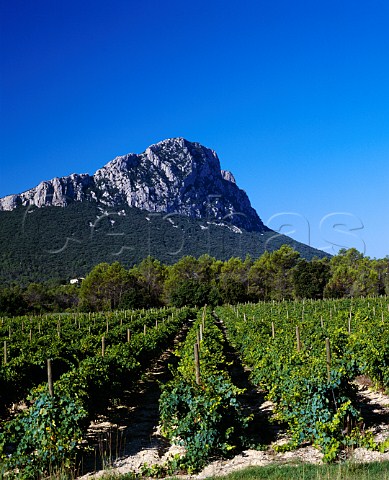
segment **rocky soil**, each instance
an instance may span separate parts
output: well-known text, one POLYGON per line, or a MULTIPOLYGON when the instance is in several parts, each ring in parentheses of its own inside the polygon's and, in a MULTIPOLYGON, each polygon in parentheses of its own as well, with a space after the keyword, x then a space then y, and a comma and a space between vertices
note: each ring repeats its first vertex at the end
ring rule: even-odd
MULTIPOLYGON (((150 370, 139 385, 139 391, 129 395, 125 405, 118 406, 112 410, 110 417, 91 426, 90 436, 98 445, 94 462, 84 465, 84 472, 90 470, 78 479, 83 480, 102 477, 108 471, 119 474, 133 472, 141 473, 143 465, 161 465, 177 453, 183 453, 180 447, 172 446, 161 436, 158 421, 158 401, 160 393, 159 383, 167 380, 170 374, 168 368, 174 357, 172 350, 168 350, 150 370)), ((266 450, 246 450, 227 460, 216 459, 196 475, 190 476, 184 475, 180 477, 202 479, 217 475, 223 475, 250 466, 262 466, 275 463, 284 464, 309 463, 318 464, 322 463, 322 454, 310 445, 306 445, 291 452, 281 453, 275 452, 274 447, 287 441, 285 427, 269 423, 272 412, 272 403, 264 400, 264 395, 249 383, 248 374, 243 367, 234 351, 230 350, 226 352, 228 361, 232 361, 231 375, 235 384, 241 388, 247 388, 243 401, 246 409, 254 413, 250 435, 253 443, 267 446, 266 450)), ((389 396, 373 389, 371 382, 365 377, 360 377, 356 380, 360 406, 365 422, 364 429, 372 431, 376 441, 381 441, 389 437, 389 396)), ((381 453, 357 447, 349 457, 357 462, 365 462, 389 460, 389 452, 381 453)))

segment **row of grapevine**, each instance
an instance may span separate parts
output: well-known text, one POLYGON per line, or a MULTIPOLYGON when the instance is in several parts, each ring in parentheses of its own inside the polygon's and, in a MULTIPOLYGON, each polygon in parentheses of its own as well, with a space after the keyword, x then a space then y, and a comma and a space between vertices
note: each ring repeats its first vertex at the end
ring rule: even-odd
POLYGON ((180 360, 173 380, 164 386, 160 401, 160 412, 163 434, 172 441, 185 447, 185 456, 179 460, 177 466, 184 468, 189 472, 198 470, 214 455, 227 455, 234 451, 242 442, 245 428, 249 419, 244 417, 239 400, 239 396, 243 391, 234 386, 227 371, 226 360, 223 352, 224 346, 224 338, 210 313, 205 310, 197 315, 199 316, 189 332, 185 341, 177 353, 180 360))
POLYGON ((119 336, 120 342, 111 337, 105 346, 104 355, 95 349, 91 350, 92 354, 80 359, 74 364, 53 383, 54 397, 48 391, 47 384, 43 384, 32 390, 29 400, 31 406, 25 411, 3 425, 3 431, 0 435, 0 453, 1 463, 0 474, 6 472, 17 472, 17 478, 33 478, 61 469, 71 468, 82 445, 85 434, 91 420, 104 411, 113 399, 120 398, 124 389, 130 389, 139 378, 151 360, 162 353, 187 320, 193 316, 193 310, 186 308, 173 312, 164 311, 159 323, 147 329, 146 333, 142 330, 132 334, 129 342, 125 341, 119 336))
POLYGON ((94 314, 67 314, 32 317, 19 317, 2 319, 2 325, 0 329, 0 341, 3 348, 3 361, 0 370, 0 415, 5 414, 10 405, 23 399, 31 388, 43 382, 46 377, 46 362, 48 358, 52 359, 53 369, 57 377, 71 369, 82 361, 92 357, 99 356, 111 347, 131 342, 134 349, 134 335, 150 333, 174 313, 176 309, 162 309, 153 311, 146 311, 120 312, 120 315, 109 312, 94 314))
POLYGON ((368 375, 377 385, 389 389, 389 303, 387 298, 291 302, 272 302, 219 307, 213 312, 205 308, 200 311, 187 308, 89 314, 68 314, 0 319, 0 340, 4 345, 4 359, 0 371, 0 405, 6 413, 10 404, 25 398, 32 386, 27 411, 10 421, 3 421, 3 431, 0 435, 0 474, 13 471, 18 478, 34 478, 60 468, 70 468, 83 443, 86 429, 92 420, 136 381, 151 361, 163 351, 185 322, 196 317, 185 340, 177 350, 178 364, 172 381, 163 386, 160 401, 160 417, 163 433, 171 442, 185 446, 185 455, 169 464, 170 472, 182 467, 189 472, 199 470, 211 457, 231 454, 247 443, 246 430, 249 419, 244 415, 240 401, 243 391, 232 384, 225 355, 225 338, 217 322, 222 320, 228 335, 228 340, 238 351, 244 364, 250 368, 252 382, 267 391, 268 399, 273 402, 275 419, 288 425, 291 442, 278 448, 289 449, 308 441, 323 451, 325 460, 334 460, 343 451, 358 444, 382 449, 387 448, 388 442, 378 446, 363 429, 363 420, 359 411, 354 380, 360 374, 368 375), (46 385, 46 359, 52 358, 55 377, 52 396, 46 385))
POLYGON ((251 370, 252 382, 267 391, 268 399, 275 404, 275 419, 288 424, 291 442, 283 448, 292 448, 307 441, 322 449, 325 460, 334 460, 342 450, 359 444, 379 448, 363 430, 363 420, 357 408, 356 387, 352 382, 356 376, 363 373, 371 376, 374 380, 387 387, 389 359, 389 316, 387 299, 372 299, 368 300, 345 300, 335 301, 263 303, 255 305, 248 304, 235 307, 218 307, 215 312, 224 322, 231 342, 240 353, 244 362, 251 370))

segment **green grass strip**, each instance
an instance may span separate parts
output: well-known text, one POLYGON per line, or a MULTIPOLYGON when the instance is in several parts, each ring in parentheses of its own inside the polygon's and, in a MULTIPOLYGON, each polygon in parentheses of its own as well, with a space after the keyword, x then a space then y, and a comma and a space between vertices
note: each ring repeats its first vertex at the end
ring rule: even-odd
MULTIPOLYGON (((271 465, 260 467, 250 467, 237 471, 225 476, 207 477, 210 479, 217 480, 389 480, 389 461, 358 464, 349 462, 338 464, 315 465, 307 464, 295 466, 289 465, 271 465)), ((112 473, 103 475, 102 480, 132 480, 142 478, 132 473, 118 475, 112 473)), ((179 480, 179 477, 169 477, 173 480, 179 480)))
POLYGON ((227 480, 288 480, 389 480, 389 462, 374 462, 376 463, 359 464, 351 463, 324 465, 301 465, 297 466, 275 465, 260 467, 250 467, 246 469, 232 473, 225 477, 218 477, 227 480))

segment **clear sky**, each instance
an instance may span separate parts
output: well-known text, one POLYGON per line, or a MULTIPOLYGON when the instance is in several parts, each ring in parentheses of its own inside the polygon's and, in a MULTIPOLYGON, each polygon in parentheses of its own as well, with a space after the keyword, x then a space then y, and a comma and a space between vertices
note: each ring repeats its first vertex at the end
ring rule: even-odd
POLYGON ((382 258, 389 254, 389 2, 385 0, 109 0, 0 0, 0 196, 23 191, 36 185, 42 180, 74 173, 92 173, 116 156, 130 152, 141 153, 148 145, 170 137, 181 136, 216 150, 223 168, 233 171, 239 186, 247 192, 255 209, 265 223, 304 242, 333 253, 341 246, 357 248, 372 257, 382 258))

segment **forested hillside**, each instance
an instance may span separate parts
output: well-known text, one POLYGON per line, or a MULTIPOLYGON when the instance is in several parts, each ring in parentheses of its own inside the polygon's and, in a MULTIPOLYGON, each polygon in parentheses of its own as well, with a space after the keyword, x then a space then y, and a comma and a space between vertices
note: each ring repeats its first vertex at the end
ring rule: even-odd
POLYGON ((314 256, 323 257, 327 254, 267 229, 249 232, 234 226, 228 218, 222 222, 212 218, 196 219, 177 214, 152 213, 135 208, 123 207, 102 209, 96 202, 75 202, 65 207, 19 207, 12 211, 0 211, 0 284, 10 284, 14 282, 25 285, 31 282, 40 282, 50 280, 66 282, 75 277, 83 277, 96 265, 102 262, 112 263, 117 260, 127 268, 139 263, 149 255, 167 264, 173 264, 186 255, 200 256, 204 254, 208 254, 220 260, 227 260, 233 256, 245 258, 247 254, 257 259, 265 250, 274 251, 286 243, 299 251, 302 257, 310 259, 314 256))

